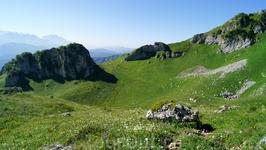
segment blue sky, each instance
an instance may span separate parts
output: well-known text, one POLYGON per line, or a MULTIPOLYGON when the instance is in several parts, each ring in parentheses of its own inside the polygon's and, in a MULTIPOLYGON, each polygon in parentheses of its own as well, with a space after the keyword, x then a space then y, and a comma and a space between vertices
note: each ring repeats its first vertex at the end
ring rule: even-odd
POLYGON ((216 27, 221 25, 240 12, 249 13, 254 13, 266 8, 266 0, 260 0, 255 1, 245 0, 4 0, 0 2, 0 30, 15 32, 19 32, 27 34, 34 34, 40 36, 51 34, 55 34, 63 37, 68 40, 82 44, 88 47, 99 47, 120 46, 136 48, 146 44, 152 44, 157 41, 163 42, 168 44, 182 41, 192 37, 195 34, 206 32, 216 27))

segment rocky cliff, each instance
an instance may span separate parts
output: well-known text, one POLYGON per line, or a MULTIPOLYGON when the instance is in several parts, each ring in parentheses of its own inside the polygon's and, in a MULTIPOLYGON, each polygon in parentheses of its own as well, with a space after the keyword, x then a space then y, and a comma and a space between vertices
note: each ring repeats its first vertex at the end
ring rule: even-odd
POLYGON ((200 44, 204 43, 205 44, 212 45, 217 44, 221 46, 221 50, 225 53, 230 53, 237 50, 249 47, 257 41, 259 40, 254 38, 256 38, 256 34, 260 34, 264 32, 266 28, 266 10, 261 10, 260 12, 252 14, 248 14, 240 13, 235 16, 232 18, 227 22, 221 26, 214 29, 209 32, 202 34, 198 34, 191 38, 190 41, 191 44, 200 44))
POLYGON ((16 85, 16 84, 19 79, 19 74, 23 74, 36 73, 39 78, 48 77, 55 75, 59 75, 63 78, 67 78, 76 79, 85 78, 89 76, 93 73, 95 64, 94 60, 90 56, 89 51, 85 47, 77 43, 73 43, 66 46, 61 46, 58 48, 53 48, 48 50, 38 51, 33 54, 26 52, 16 56, 16 59, 12 59, 9 63, 5 64, 1 71, 0 70, 0 75, 7 74, 8 75, 5 81, 5 86, 12 86, 16 85))

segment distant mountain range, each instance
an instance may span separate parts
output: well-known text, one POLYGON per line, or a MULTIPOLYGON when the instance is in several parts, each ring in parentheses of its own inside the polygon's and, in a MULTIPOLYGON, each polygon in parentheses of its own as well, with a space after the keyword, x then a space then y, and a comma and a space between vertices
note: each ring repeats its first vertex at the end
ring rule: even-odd
MULTIPOLYGON (((29 52, 34 53, 39 50, 49 49, 53 47, 57 47, 62 45, 66 45, 72 42, 70 41, 69 41, 60 36, 52 34, 39 37, 35 35, 31 34, 27 34, 15 32, 4 31, 0 30, 0 69, 1 69, 3 65, 13 58, 18 54, 20 54, 24 52, 29 52)), ((104 49, 105 48, 91 49, 89 50, 91 57, 96 57, 109 56, 132 52, 133 48, 129 48, 118 46, 114 46, 104 49)), ((105 60, 109 60, 111 59, 107 59, 105 60)), ((105 61, 100 61, 103 62, 105 61)))
POLYGON ((125 52, 124 54, 120 54, 109 56, 95 57, 93 57, 94 62, 98 64, 99 64, 109 61, 116 59, 125 55, 127 54, 125 52))
POLYGON ((39 37, 35 35, 30 34, 26 34, 15 32, 4 31, 0 30, 0 69, 7 62, 13 58, 18 54, 20 54, 23 52, 29 52, 33 53, 37 51, 38 50, 48 49, 53 47, 57 47, 61 45, 66 45, 72 42, 68 41, 62 37, 55 35, 46 35, 42 37, 39 37))

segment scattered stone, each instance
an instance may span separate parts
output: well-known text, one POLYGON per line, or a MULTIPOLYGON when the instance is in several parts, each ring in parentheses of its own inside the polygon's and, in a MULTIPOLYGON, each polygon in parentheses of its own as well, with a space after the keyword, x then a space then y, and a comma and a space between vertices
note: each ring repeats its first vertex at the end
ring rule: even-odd
POLYGON ((197 103, 197 100, 192 98, 190 98, 190 101, 195 103, 196 101, 197 103))
POLYGON ((4 89, 0 88, 0 92, 3 92, 3 90, 4 89))
POLYGON ((264 143, 265 145, 266 143, 266 137, 265 137, 257 143, 255 149, 262 149, 260 145, 264 143))
POLYGON ((50 115, 49 118, 54 118, 56 116, 54 115, 50 115))
POLYGON ((45 147, 42 149, 39 150, 74 150, 74 146, 67 146, 59 144, 57 145, 51 145, 47 147, 45 147))
POLYGON ((245 140, 242 144, 243 146, 244 144, 244 146, 248 144, 247 140, 246 142, 245 140))
POLYGON ((233 100, 238 98, 238 96, 234 94, 227 91, 224 93, 219 95, 221 96, 225 99, 229 100, 233 100))
POLYGON ((54 98, 52 95, 48 97, 53 98, 54 98))
POLYGON ((230 150, 241 150, 241 148, 239 147, 234 147, 232 148, 228 149, 230 150))
POLYGON ((197 110, 194 111, 190 109, 179 104, 175 106, 173 106, 175 107, 171 110, 170 111, 172 103, 168 104, 163 106, 155 112, 152 112, 150 109, 147 113, 146 118, 153 120, 171 121, 174 119, 177 120, 184 122, 188 122, 197 121, 198 119, 198 117, 199 111, 197 110))
POLYGON ((150 64, 150 61, 148 61, 147 64, 150 64))
POLYGON ((181 140, 178 140, 178 141, 170 143, 168 146, 168 149, 171 150, 180 150, 181 148, 181 140))
POLYGON ((68 112, 64 114, 59 114, 59 116, 71 116, 70 112, 68 112))
POLYGON ((231 110, 233 108, 230 106, 224 105, 219 108, 222 108, 222 110, 217 111, 219 110, 215 110, 215 113, 221 113, 227 110, 231 110))

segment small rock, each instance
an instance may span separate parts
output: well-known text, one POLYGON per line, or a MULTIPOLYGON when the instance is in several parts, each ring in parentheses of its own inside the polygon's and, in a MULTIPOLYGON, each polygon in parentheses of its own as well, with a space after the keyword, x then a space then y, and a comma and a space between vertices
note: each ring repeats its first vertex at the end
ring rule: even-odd
POLYGON ((249 142, 245 141, 241 144, 243 145, 247 145, 248 143, 249 142))
POLYGON ((150 64, 152 62, 148 61, 147 64, 150 64))
POLYGON ((51 115, 48 117, 53 118, 55 117, 55 115, 51 115))
POLYGON ((181 148, 181 140, 175 142, 173 142, 168 145, 168 149, 171 150, 180 150, 181 148))
POLYGON ((52 95, 48 97, 53 98, 54 98, 52 95))
POLYGON ((64 114, 59 114, 59 116, 71 116, 70 112, 68 112, 64 114))

